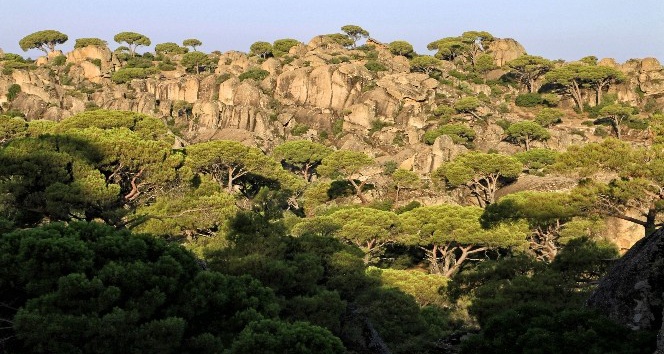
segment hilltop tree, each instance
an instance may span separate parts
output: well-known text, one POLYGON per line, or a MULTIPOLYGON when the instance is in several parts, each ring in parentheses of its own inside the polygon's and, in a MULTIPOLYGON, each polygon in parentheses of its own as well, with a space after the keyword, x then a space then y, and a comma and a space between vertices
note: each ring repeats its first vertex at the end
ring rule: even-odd
POLYGON ((401 40, 397 40, 399 41, 394 41, 388 44, 388 47, 390 51, 393 55, 399 55, 409 57, 413 55, 414 51, 413 47, 409 42, 401 40))
POLYGON ((346 48, 349 48, 353 46, 354 42, 348 35, 339 33, 335 33, 326 35, 326 36, 331 39, 336 43, 346 48))
POLYGON ((601 103, 602 93, 609 85, 624 80, 624 75, 615 69, 607 67, 575 63, 571 63, 549 71, 545 76, 546 82, 560 85, 562 92, 570 95, 573 99, 579 110, 583 113, 583 102, 581 92, 581 88, 588 87, 594 89, 596 93, 595 104, 601 103))
POLYGON ((369 202, 364 195, 362 190, 368 181, 367 177, 362 175, 362 170, 374 163, 373 159, 361 152, 343 150, 339 150, 332 153, 323 159, 321 164, 318 168, 318 172, 322 175, 331 178, 341 178, 347 180, 353 187, 356 195, 361 201, 363 205, 369 202))
POLYGON ((479 219, 482 214, 482 209, 474 206, 438 205, 417 208, 399 215, 402 232, 402 242, 420 247, 425 250, 427 259, 432 273, 450 277, 459 271, 463 265, 472 255, 493 249, 514 247, 523 245, 525 241, 525 228, 523 224, 501 225, 497 228, 485 229, 480 225, 479 219))
POLYGON ((471 63, 473 68, 476 68, 478 58, 483 54, 487 52, 489 44, 496 39, 489 32, 483 31, 466 31, 461 36, 461 41, 467 45, 466 54, 467 57, 471 63))
POLYGON ((520 144, 524 144, 526 151, 530 150, 530 143, 534 141, 543 141, 548 140, 551 136, 547 129, 535 122, 531 121, 522 121, 510 125, 506 130, 507 140, 520 144))
POLYGON ((292 47, 300 44, 301 42, 295 39, 285 38, 287 39, 281 39, 275 40, 272 46, 272 52, 275 57, 280 57, 288 53, 292 47))
POLYGON ((437 70, 440 70, 440 66, 441 64, 440 60, 432 56, 418 56, 410 60, 410 65, 411 71, 422 72, 428 75, 437 70))
POLYGON ((634 111, 633 107, 617 104, 612 104, 602 108, 599 113, 601 117, 605 117, 611 120, 611 124, 615 132, 618 139, 621 139, 622 136, 621 131, 622 133, 621 125, 627 121, 631 118, 634 111))
POLYGON ((607 89, 611 85, 622 82, 625 80, 624 74, 618 70, 607 66, 592 66, 587 75, 588 84, 596 93, 595 102, 596 106, 602 103, 602 97, 603 91, 607 89))
POLYGON ((461 56, 466 47, 463 41, 458 37, 447 37, 430 43, 427 45, 427 49, 432 50, 437 50, 435 57, 441 59, 449 61, 454 61, 457 57, 461 56))
POLYGON ((469 189, 471 195, 477 199, 478 204, 482 207, 493 203, 495 199, 495 193, 498 188, 501 178, 512 179, 517 178, 523 169, 523 165, 516 159, 510 156, 498 154, 490 154, 479 152, 470 152, 459 156, 453 160, 442 165, 433 172, 433 176, 441 178, 451 187, 455 187, 464 186, 469 189))
POLYGON ((286 142, 278 146, 274 149, 273 154, 277 160, 289 167, 298 171, 301 173, 305 181, 310 182, 312 177, 315 173, 316 167, 320 165, 323 159, 333 152, 331 149, 321 144, 304 140, 299 141, 294 141, 286 142))
POLYGON ((187 68, 188 70, 193 71, 197 74, 201 73, 201 67, 206 67, 211 64, 211 60, 207 54, 200 52, 194 51, 196 52, 191 52, 184 54, 181 60, 181 64, 187 68))
POLYGON ((54 51, 57 44, 65 43, 68 39, 67 35, 55 30, 45 30, 41 31, 38 31, 24 37, 19 41, 19 45, 24 52, 30 49, 38 49, 43 51, 47 54, 54 51))
POLYGON ((252 55, 256 55, 263 59, 267 58, 272 52, 272 44, 271 44, 267 42, 260 41, 253 43, 250 47, 250 51, 252 55))
POLYGON ((448 37, 429 43, 427 47, 430 50, 437 50, 436 57, 447 60, 453 61, 457 58, 463 56, 467 61, 471 63, 472 67, 476 69, 477 60, 480 55, 488 52, 488 45, 496 39, 489 32, 483 31, 468 31, 457 37, 448 37))
POLYGON ((537 92, 536 81, 553 68, 553 64, 551 61, 540 56, 523 55, 507 63, 507 65, 510 69, 510 73, 516 77, 519 82, 526 87, 529 93, 537 92))
POLYGON ((167 55, 174 54, 183 54, 188 52, 188 48, 182 47, 173 42, 165 42, 167 43, 162 43, 155 45, 155 52, 158 54, 163 54, 167 55))
POLYGON ((203 44, 200 40, 193 38, 189 39, 185 39, 182 44, 185 47, 190 47, 194 50, 192 51, 197 51, 196 47, 200 46, 203 44))
POLYGON ((75 49, 82 48, 88 46, 108 47, 107 46, 107 42, 99 38, 80 38, 75 40, 75 44, 74 47, 75 49))
POLYGON ((114 41, 118 43, 126 43, 130 51, 131 57, 135 56, 135 51, 138 46, 149 46, 151 43, 150 39, 145 35, 133 32, 122 32, 114 35, 114 41))
POLYGON ((347 34, 349 38, 353 39, 353 47, 354 49, 357 45, 357 41, 361 39, 361 38, 365 38, 369 37, 369 32, 362 28, 362 27, 355 25, 346 25, 341 27, 341 31, 347 34))

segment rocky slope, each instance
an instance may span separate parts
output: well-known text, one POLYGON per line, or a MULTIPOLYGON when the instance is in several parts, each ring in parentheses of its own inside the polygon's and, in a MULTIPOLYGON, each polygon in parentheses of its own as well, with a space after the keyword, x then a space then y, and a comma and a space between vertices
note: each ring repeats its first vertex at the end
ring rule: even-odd
MULTIPOLYGON (((19 85, 22 91, 10 102, 5 94, 0 95, 2 111, 16 110, 30 119, 60 120, 85 110, 99 108, 135 111, 161 117, 180 138, 182 143, 219 139, 229 139, 260 147, 266 151, 288 139, 311 139, 341 148, 366 152, 380 163, 391 161, 426 176, 443 163, 467 151, 467 147, 455 143, 445 135, 438 137, 431 146, 422 142, 423 133, 437 126, 439 119, 433 115, 441 107, 451 107, 462 97, 475 96, 483 101, 477 113, 481 120, 474 119, 471 115, 458 114, 454 117, 473 129, 477 136, 473 147, 483 151, 495 150, 507 153, 521 151, 523 147, 507 142, 499 121, 514 122, 533 118, 536 110, 514 106, 514 99, 521 91, 514 85, 485 84, 486 79, 496 80, 507 72, 504 64, 527 52, 519 43, 511 39, 499 39, 491 43, 490 52, 498 69, 486 73, 484 81, 462 79, 466 69, 456 63, 443 61, 440 78, 411 71, 407 57, 391 54, 386 45, 370 39, 362 49, 346 49, 326 36, 317 36, 307 43, 292 47, 286 56, 264 59, 235 51, 210 55, 215 61, 214 72, 188 74, 182 66, 117 85, 110 79, 112 74, 128 64, 107 48, 88 46, 65 54, 65 63, 57 63, 62 53, 53 53, 36 61, 36 68, 5 70, 0 75, 0 93, 7 92, 11 85, 19 85), (253 69, 266 70, 266 76, 262 80, 241 79, 241 75, 253 69), (369 70, 369 63, 380 63, 380 69, 369 70)), ((656 59, 648 58, 619 64, 611 59, 600 60, 597 64, 619 69, 627 76, 626 81, 609 89, 619 100, 640 107, 649 104, 664 107, 664 69, 656 59)), ((551 138, 546 142, 533 144, 563 151, 570 145, 599 140, 594 126, 586 124, 588 118, 574 112, 572 99, 563 97, 558 107, 566 111, 562 124, 550 128, 551 138)), ((613 220, 613 228, 629 236, 622 247, 629 247, 643 230, 622 230, 626 224, 613 220)), ((547 181, 534 180, 511 189, 551 189, 547 181)), ((639 143, 647 141, 648 132, 635 130, 624 133, 625 137, 639 143)), ((585 98, 592 97, 592 90, 583 90, 585 98)))

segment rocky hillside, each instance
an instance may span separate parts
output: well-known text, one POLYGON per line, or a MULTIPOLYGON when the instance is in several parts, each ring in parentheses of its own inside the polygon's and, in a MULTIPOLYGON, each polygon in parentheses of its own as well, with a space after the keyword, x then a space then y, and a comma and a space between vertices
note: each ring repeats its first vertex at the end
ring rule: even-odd
MULTIPOLYGON (((664 106, 664 68, 655 58, 634 59, 620 65, 612 59, 582 58, 581 64, 617 69, 625 78, 595 91, 591 85, 581 86, 578 99, 539 76, 532 84, 539 88, 538 104, 519 103, 519 98, 528 98, 527 88, 514 79, 513 69, 507 64, 527 53, 514 39, 494 39, 483 49, 493 62, 485 64, 482 70, 461 57, 451 58, 441 54, 434 70, 420 70, 409 60, 417 55, 399 55, 387 45, 372 39, 360 47, 344 46, 328 34, 292 46, 286 53, 270 56, 233 51, 206 55, 208 62, 195 68, 183 65, 183 54, 151 54, 131 58, 126 52, 95 46, 84 46, 64 55, 56 51, 35 61, 16 64, 14 55, 6 54, 0 62, 0 93, 1 112, 23 115, 29 120, 42 119, 58 121, 86 110, 103 109, 135 111, 161 118, 179 138, 179 145, 218 139, 236 140, 268 151, 285 140, 308 139, 341 149, 365 152, 380 164, 393 161, 399 167, 415 171, 425 178, 440 165, 471 149, 512 154, 524 150, 523 146, 508 137, 506 127, 514 122, 531 121, 544 109, 555 107, 562 115, 558 122, 547 127, 550 138, 531 141, 531 146, 563 151, 570 146, 600 140, 613 134, 610 127, 598 125, 602 117, 581 112, 575 100, 581 100, 589 111, 597 104, 595 94, 636 108, 635 123, 622 128, 622 138, 637 145, 650 144, 657 133, 641 123, 664 106), (449 134, 424 135, 449 123, 468 127, 473 138, 460 141, 449 134), (138 79, 131 75, 142 69, 138 79)), ((571 180, 527 176, 498 194, 521 190, 566 190, 576 183, 571 180)), ((621 236, 621 248, 627 248, 644 233, 636 225, 610 219, 611 229, 621 236)), ((553 67, 575 64, 553 61, 553 67)))
MULTIPOLYGON (((66 61, 56 60, 62 54, 57 52, 38 59, 30 69, 4 69, 0 79, 0 92, 7 92, 11 85, 20 85, 20 93, 9 102, 5 94, 0 97, 3 109, 20 111, 29 119, 61 120, 87 109, 100 108, 135 111, 162 118, 187 142, 217 139, 239 140, 268 150, 275 145, 293 137, 325 141, 340 148, 364 151, 378 158, 382 156, 425 175, 465 149, 443 138, 428 146, 421 141, 424 133, 438 125, 441 119, 435 115, 467 96, 480 98, 481 104, 473 115, 457 111, 455 119, 463 121, 476 132, 475 148, 486 151, 492 149, 510 153, 520 151, 520 147, 505 141, 503 129, 495 123, 502 121, 514 122, 533 118, 537 110, 519 107, 514 104, 514 99, 523 89, 502 79, 509 70, 504 64, 526 53, 524 48, 512 39, 498 39, 492 42, 488 52, 493 58, 496 69, 486 73, 484 80, 471 76, 462 64, 443 60, 439 75, 434 77, 420 72, 412 72, 407 57, 392 54, 387 46, 372 40, 358 49, 347 49, 326 36, 317 36, 308 43, 294 46, 286 55, 266 59, 234 51, 209 55, 216 60, 209 71, 198 74, 187 73, 180 64, 168 71, 158 71, 146 78, 130 80, 121 84, 114 83, 110 76, 128 64, 107 48, 92 46, 77 49, 65 55, 66 61), (260 74, 247 80, 248 72, 260 74)), ((620 64, 611 59, 600 60, 597 65, 619 69, 628 78, 623 83, 609 87, 608 93, 616 95, 619 101, 642 107, 647 104, 661 107, 664 103, 664 72, 658 60, 648 58, 620 64)), ((552 128, 549 142, 539 144, 559 151, 570 145, 594 140, 595 127, 582 124, 587 118, 574 113, 572 98, 563 96, 558 106, 565 110, 564 124, 552 128)), ((630 139, 643 140, 649 137, 641 132, 627 132, 630 139)), ((589 99, 594 93, 588 89, 581 93, 589 99)))

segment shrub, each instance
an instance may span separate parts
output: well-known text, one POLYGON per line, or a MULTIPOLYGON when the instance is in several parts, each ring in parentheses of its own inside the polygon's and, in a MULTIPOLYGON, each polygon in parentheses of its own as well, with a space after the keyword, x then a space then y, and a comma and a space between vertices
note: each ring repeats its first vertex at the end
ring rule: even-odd
POLYGON ((62 55, 60 55, 55 57, 51 60, 51 64, 55 66, 61 66, 65 64, 67 59, 66 60, 66 56, 62 55))
POLYGON ((269 76, 269 72, 265 70, 257 68, 253 68, 243 73, 239 76, 240 81, 244 81, 246 79, 250 79, 258 81, 262 81, 264 79, 268 76, 269 76))
POLYGON ((95 58, 97 59, 88 59, 89 61, 101 69, 102 64, 101 59, 95 58))
POLYGON ((383 64, 377 61, 371 60, 366 63, 365 66, 369 71, 374 72, 386 71, 387 69, 383 64))
POLYGON ((476 136, 475 132, 470 128, 462 124, 446 124, 448 125, 443 125, 436 129, 425 133, 423 139, 426 144, 431 145, 434 143, 435 139, 442 135, 446 135, 450 137, 455 144, 468 144, 474 140, 476 136))
POLYGON ((148 77, 150 75, 155 73, 154 70, 147 69, 143 68, 123 68, 112 74, 111 79, 114 82, 118 84, 129 82, 133 79, 140 79, 148 77))
POLYGON ((565 114, 561 111, 556 109, 548 108, 544 108, 538 112, 535 118, 535 122, 539 124, 544 127, 549 127, 562 122, 562 118, 565 114))
POLYGON ((16 84, 13 84, 9 86, 8 91, 6 95, 8 101, 13 101, 21 91, 21 89, 20 85, 16 84))
POLYGON ((310 128, 308 125, 302 124, 296 124, 291 131, 291 134, 294 136, 300 136, 306 133, 310 128))
POLYGON ((516 105, 522 107, 534 107, 538 105, 543 103, 543 100, 540 94, 534 93, 528 93, 524 94, 521 94, 516 97, 515 102, 516 105))

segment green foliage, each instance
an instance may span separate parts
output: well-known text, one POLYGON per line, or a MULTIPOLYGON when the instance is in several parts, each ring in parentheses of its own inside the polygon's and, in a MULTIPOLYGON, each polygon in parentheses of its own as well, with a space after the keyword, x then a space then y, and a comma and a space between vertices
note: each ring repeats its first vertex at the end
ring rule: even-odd
POLYGON ((129 50, 132 57, 135 56, 135 51, 138 46, 149 46, 151 43, 150 39, 146 36, 142 34, 134 32, 120 32, 114 36, 114 41, 118 43, 125 43, 129 46, 129 50))
POLYGON ((559 153, 555 151, 549 149, 543 148, 534 148, 527 151, 517 153, 512 156, 524 164, 524 166, 530 170, 540 170, 555 163, 559 153))
POLYGON ((308 132, 310 128, 308 125, 304 124, 296 124, 291 130, 291 134, 294 136, 301 136, 308 132))
POLYGON ((411 71, 416 72, 422 72, 428 74, 428 75, 432 73, 437 70, 440 70, 440 66, 441 64, 440 60, 434 57, 430 56, 422 55, 424 56, 417 56, 410 60, 410 65, 411 71))
POLYGON ((365 168, 373 164, 374 160, 362 152, 343 150, 338 150, 325 157, 317 171, 322 175, 334 179, 339 178, 344 179, 353 185, 357 196, 364 203, 368 203, 362 192, 362 188, 366 183, 366 179, 358 184, 355 179, 362 176, 361 172, 365 168))
POLYGON ((155 46, 155 52, 159 55, 161 55, 183 54, 188 52, 188 48, 182 47, 173 42, 168 42, 164 43, 160 43, 156 45, 155 46))
POLYGON ((515 102, 516 105, 522 107, 534 107, 543 103, 543 101, 541 95, 537 93, 527 93, 525 94, 521 94, 516 97, 515 102))
POLYGON ((107 47, 107 42, 101 39, 97 38, 79 38, 75 40, 75 43, 74 47, 75 49, 82 48, 89 46, 107 47))
POLYGON ((492 249, 522 246, 525 242, 525 229, 523 224, 502 225, 496 228, 484 229, 480 223, 480 218, 483 210, 478 207, 467 207, 452 205, 437 205, 417 208, 399 215, 402 232, 402 239, 405 244, 420 246, 426 249, 426 256, 432 273, 449 277, 457 273, 471 255, 492 249))
MULTIPOLYGON (((198 352, 203 341, 230 348, 238 336, 252 322, 276 317, 279 307, 272 292, 250 277, 236 277, 201 270, 195 258, 180 247, 143 235, 133 235, 96 223, 73 223, 69 225, 53 224, 36 229, 16 231, 0 238, 0 248, 5 256, 0 261, 2 265, 2 303, 11 304, 12 313, 2 312, 15 323, 12 330, 2 329, 15 339, 4 345, 12 352, 30 352, 37 348, 54 353, 78 351, 103 353, 130 352, 198 352)), ((305 332, 299 338, 305 342, 311 335, 305 332)))
POLYGON ((377 61, 374 60, 370 60, 364 65, 369 71, 374 72, 386 71, 387 67, 381 63, 377 61))
POLYGON ((476 135, 475 131, 469 127, 463 124, 447 124, 439 127, 439 128, 432 130, 426 132, 423 137, 423 141, 428 145, 432 145, 437 137, 442 135, 446 135, 450 137, 455 144, 463 144, 465 145, 471 143, 475 139, 476 135))
POLYGON ((239 80, 242 81, 246 79, 256 80, 257 81, 261 81, 270 75, 269 71, 264 70, 259 68, 252 68, 247 71, 239 75, 239 80))
POLYGON ((0 147, 13 139, 25 137, 28 133, 28 123, 23 119, 19 117, 13 117, 5 115, 0 115, 0 147))
POLYGON ((547 129, 535 122, 529 121, 522 121, 510 125, 506 131, 507 139, 517 144, 524 144, 527 151, 530 149, 530 143, 533 141, 543 141, 548 140, 551 136, 547 129))
POLYGON ((259 56, 259 57, 264 59, 268 57, 272 52, 272 46, 273 45, 268 42, 259 41, 254 43, 250 46, 250 54, 259 56))
POLYGON ((60 55, 53 58, 49 61, 50 64, 54 66, 61 66, 65 64, 67 60, 66 56, 62 55, 60 55))
POLYGON ((449 279, 435 274, 427 274, 419 271, 390 269, 381 269, 373 267, 369 267, 366 272, 371 276, 378 277, 385 288, 386 287, 397 288, 407 294, 412 295, 419 306, 424 307, 432 305, 440 308, 449 307, 450 303, 445 296, 445 290, 449 279))
POLYGON ((450 187, 466 186, 474 197, 476 197, 481 207, 490 204, 494 201, 496 191, 498 187, 499 178, 508 179, 514 179, 521 173, 523 166, 518 160, 513 157, 499 154, 489 154, 478 152, 470 152, 459 156, 450 162, 442 165, 432 173, 432 177, 442 178, 450 187))
POLYGON ((353 42, 353 47, 356 47, 358 39, 370 37, 369 36, 369 32, 362 28, 362 27, 355 25, 346 25, 341 27, 341 31, 345 33, 353 42))
POLYGON ((285 38, 287 39, 279 39, 274 41, 272 47, 272 52, 275 57, 281 57, 285 55, 289 52, 291 48, 297 45, 301 44, 301 42, 297 40, 293 39, 285 38))
POLYGON ((123 68, 111 74, 111 80, 118 84, 126 83, 134 79, 143 79, 157 72, 153 69, 147 68, 123 68))
POLYGON ((10 102, 14 100, 18 95, 21 91, 21 86, 17 84, 11 84, 8 88, 6 96, 8 101, 10 102))
POLYGON ((192 47, 193 51, 196 51, 196 47, 200 46, 203 44, 200 40, 193 38, 189 38, 191 39, 184 39, 182 45, 185 47, 192 47))
POLYGON ((507 65, 510 69, 510 74, 516 77, 519 83, 527 87, 529 93, 537 92, 536 81, 553 68, 553 63, 549 60, 539 56, 525 55, 525 54, 507 63, 507 65))
POLYGON ((263 320, 259 322, 253 322, 246 327, 240 334, 238 338, 233 344, 229 353, 234 354, 256 353, 277 354, 283 353, 302 354, 314 353, 331 354, 341 354, 346 352, 341 340, 325 329, 305 322, 286 323, 276 320, 263 320))
POLYGON ((537 123, 543 127, 550 127, 554 125, 558 124, 562 122, 562 118, 565 114, 563 112, 557 109, 549 108, 543 108, 536 114, 535 121, 537 123))
POLYGON ((347 35, 339 33, 335 33, 333 34, 329 34, 325 36, 331 39, 336 43, 344 47, 348 48, 354 45, 354 41, 347 35))
POLYGON ((200 73, 202 67, 206 69, 212 64, 212 60, 207 54, 197 51, 193 51, 195 52, 190 52, 183 55, 181 60, 181 64, 188 70, 196 73, 200 73))
POLYGON ((46 53, 53 52, 57 44, 65 43, 68 39, 67 35, 55 30, 42 30, 31 34, 24 37, 19 41, 19 45, 24 52, 30 49, 38 49, 43 51, 46 53))
POLYGON ((315 168, 321 164, 322 160, 333 151, 324 145, 304 140, 299 141, 294 141, 286 142, 276 147, 273 152, 274 157, 280 161, 286 167, 297 171, 301 173, 306 181, 310 181, 312 175, 316 173, 315 168))
POLYGON ((401 40, 397 40, 392 42, 388 44, 388 48, 393 55, 399 55, 407 57, 410 57, 415 54, 413 47, 409 42, 401 40))

